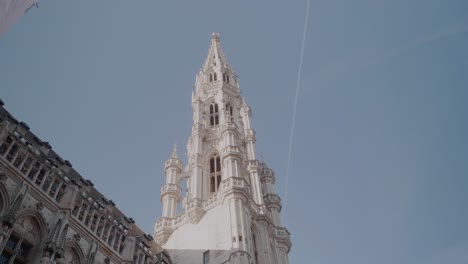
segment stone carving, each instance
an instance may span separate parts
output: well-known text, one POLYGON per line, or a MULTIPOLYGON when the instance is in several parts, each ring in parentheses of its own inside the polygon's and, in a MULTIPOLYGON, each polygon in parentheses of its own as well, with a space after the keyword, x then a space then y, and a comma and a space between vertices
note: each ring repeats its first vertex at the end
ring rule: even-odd
POLYGON ((4 224, 2 224, 0 230, 0 244, 5 240, 8 235, 9 229, 10 229, 8 225, 4 224))
POLYGON ((36 210, 41 211, 43 208, 44 207, 42 203, 40 202, 39 202, 35 204, 35 208, 36 210))
POLYGON ((81 236, 78 234, 74 234, 72 240, 77 243, 79 243, 81 239, 81 236))

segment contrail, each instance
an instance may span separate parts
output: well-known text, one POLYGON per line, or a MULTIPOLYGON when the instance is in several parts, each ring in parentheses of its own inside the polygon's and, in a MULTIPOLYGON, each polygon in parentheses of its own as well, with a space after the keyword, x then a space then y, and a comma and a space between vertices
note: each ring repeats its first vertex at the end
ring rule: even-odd
POLYGON ((285 186, 284 192, 283 207, 286 207, 289 176, 290 165, 291 161, 293 141, 296 119, 297 108, 299 92, 300 92, 300 83, 302 71, 304 53, 306 38, 307 28, 309 16, 310 0, 308 0, 307 3, 305 16, 304 27, 302 37, 302 42, 300 56, 296 85, 295 97, 293 107, 293 112, 291 128, 290 127, 289 145, 287 161, 286 169, 285 186))

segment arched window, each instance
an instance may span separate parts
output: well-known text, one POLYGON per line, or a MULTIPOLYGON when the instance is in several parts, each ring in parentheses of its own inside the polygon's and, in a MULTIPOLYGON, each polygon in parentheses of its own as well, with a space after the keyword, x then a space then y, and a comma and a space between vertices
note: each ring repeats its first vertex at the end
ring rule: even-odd
POLYGON ((6 232, 2 237, 2 242, 6 240, 5 245, 0 255, 0 263, 15 263, 21 264, 30 263, 37 258, 38 249, 34 247, 40 244, 42 240, 44 232, 43 226, 44 224, 40 225, 38 219, 29 215, 19 217, 11 232, 6 232))
POLYGON ((226 108, 226 113, 230 121, 232 121, 233 111, 233 107, 228 103, 227 105, 226 103, 225 110, 226 108))
POLYGON ((219 124, 219 112, 218 105, 216 103, 212 103, 210 106, 210 126, 214 126, 219 124))
POLYGON ((213 75, 214 74, 210 73, 209 78, 209 82, 212 82, 213 80, 213 75))
POLYGON ((221 180, 221 165, 220 158, 217 154, 210 159, 210 191, 211 193, 216 192, 219 188, 219 187, 221 180))
POLYGON ((213 73, 213 81, 217 81, 217 74, 215 73, 213 73))
POLYGON ((14 141, 14 139, 10 136, 8 136, 5 140, 0 146, 0 155, 6 154, 5 153, 10 147, 14 141))
POLYGON ((227 83, 229 83, 229 74, 228 73, 224 73, 223 76, 223 81, 227 83))
POLYGON ((6 243, 2 253, 0 256, 0 263, 27 263, 27 261, 33 245, 28 241, 15 232, 13 232, 9 237, 6 243), (13 260, 14 258, 14 262, 7 262, 13 260))

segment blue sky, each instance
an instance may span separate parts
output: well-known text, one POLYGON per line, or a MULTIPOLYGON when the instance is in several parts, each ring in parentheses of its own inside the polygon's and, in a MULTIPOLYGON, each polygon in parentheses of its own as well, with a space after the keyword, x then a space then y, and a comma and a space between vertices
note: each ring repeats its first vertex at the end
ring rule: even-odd
MULTIPOLYGON (((312 0, 305 49, 288 188, 283 218, 292 235, 291 263, 428 264, 466 264, 468 260, 468 138, 467 114, 468 110, 468 3, 464 0, 402 0, 384 1, 366 0, 344 1, 312 0)), ((276 171, 278 192, 284 199, 286 164, 306 1, 166 1, 41 1, 39 8, 33 8, 0 39, 0 96, 11 113, 28 124, 39 137, 47 141, 85 177, 91 179, 97 188, 149 233, 153 233, 153 223, 161 214, 159 190, 164 180, 163 163, 169 156, 175 140, 183 153, 191 125, 190 97, 195 77, 207 54, 211 32, 220 32, 223 48, 229 61, 239 76, 242 94, 253 109, 253 126, 257 133, 257 153, 276 171)))

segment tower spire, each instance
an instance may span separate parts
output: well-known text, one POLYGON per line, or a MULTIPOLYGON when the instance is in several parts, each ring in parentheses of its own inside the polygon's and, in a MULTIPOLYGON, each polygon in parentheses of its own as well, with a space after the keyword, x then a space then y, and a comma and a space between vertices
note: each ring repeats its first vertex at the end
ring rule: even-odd
POLYGON ((251 125, 251 109, 240 94, 237 78, 229 66, 222 50, 218 33, 213 33, 207 57, 195 81, 195 91, 192 95, 193 123, 187 146, 187 162, 185 169, 182 173, 182 163, 177 157, 177 150, 175 145, 171 158, 165 162, 166 183, 161 190, 161 198, 163 210, 161 219, 155 223, 155 238, 168 249, 174 249, 174 259, 200 259, 202 251, 204 262, 217 263, 249 263, 262 264, 267 263, 288 264, 287 253, 291 246, 288 231, 281 226, 280 217, 281 204, 279 197, 274 191, 274 179, 273 172, 256 159, 256 135, 251 125), (183 193, 180 185, 185 179, 188 188, 183 193), (211 250, 218 252, 215 260, 210 258, 211 250), (182 212, 176 213, 182 200, 182 212))
POLYGON ((212 68, 224 69, 228 68, 228 64, 226 58, 222 49, 221 46, 220 40, 219 33, 215 32, 213 34, 212 32, 211 45, 208 54, 202 69, 203 72, 207 72, 211 70, 212 70, 212 68))

